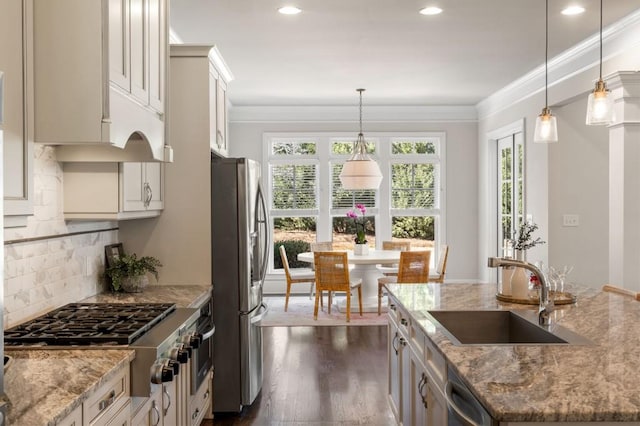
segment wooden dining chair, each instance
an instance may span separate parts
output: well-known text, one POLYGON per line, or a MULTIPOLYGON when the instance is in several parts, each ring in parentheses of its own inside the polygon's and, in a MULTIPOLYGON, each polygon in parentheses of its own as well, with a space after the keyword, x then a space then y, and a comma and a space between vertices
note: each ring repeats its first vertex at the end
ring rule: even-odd
MULTIPOLYGON (((310 243, 310 252, 323 251, 333 251, 333 245, 332 241, 326 241, 324 242, 316 242, 310 243)), ((313 296, 314 290, 315 281, 311 284, 309 292, 309 299, 311 300, 313 296)), ((315 265, 311 262, 311 270, 315 272, 315 265)))
POLYGON ((287 286, 286 291, 284 311, 286 312, 288 308, 288 303, 292 284, 301 283, 309 283, 313 286, 315 279, 315 275, 313 271, 291 271, 290 269, 286 252, 284 245, 280 245, 279 249, 283 267, 285 271, 287 286))
POLYGON ((429 276, 429 266, 431 251, 426 250, 420 251, 408 251, 400 253, 400 260, 397 277, 389 276, 382 277, 378 279, 378 315, 381 315, 381 302, 383 295, 383 288, 385 284, 396 283, 426 283, 429 276))
POLYGON ((439 253, 438 263, 436 267, 435 275, 429 275, 428 282, 435 283, 444 283, 445 276, 448 256, 449 250, 449 246, 445 244, 441 246, 439 253))
MULTIPOLYGON (((382 249, 385 250, 408 251, 411 249, 411 241, 382 241, 382 249)), ((377 266, 377 269, 386 276, 396 276, 398 273, 398 264, 382 264, 377 266)))
MULTIPOLYGON (((314 252, 316 291, 314 310, 314 319, 317 320, 318 304, 322 299, 322 292, 326 290, 331 293, 336 291, 345 292, 347 304, 346 309, 346 320, 350 323, 351 301, 351 294, 353 289, 357 289, 358 293, 359 314, 362 316, 362 279, 350 280, 347 252, 314 252)), ((331 298, 329 300, 329 310, 330 308, 331 298)))
POLYGON ((638 301, 640 301, 640 293, 617 286, 608 284, 605 284, 602 288, 603 291, 608 292, 616 293, 625 296, 631 297, 638 301))

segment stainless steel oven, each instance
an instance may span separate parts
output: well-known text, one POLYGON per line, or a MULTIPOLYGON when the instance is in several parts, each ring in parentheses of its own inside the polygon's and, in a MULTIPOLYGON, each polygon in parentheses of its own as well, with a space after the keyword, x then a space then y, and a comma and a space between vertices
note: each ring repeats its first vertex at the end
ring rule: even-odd
POLYGON ((192 360, 191 389, 191 393, 195 394, 200 386, 207 378, 208 374, 212 367, 213 353, 213 339, 211 338, 215 332, 215 326, 213 320, 213 310, 212 300, 210 297, 205 303, 200 306, 200 315, 196 324, 196 334, 200 342, 197 348, 193 350, 192 360))

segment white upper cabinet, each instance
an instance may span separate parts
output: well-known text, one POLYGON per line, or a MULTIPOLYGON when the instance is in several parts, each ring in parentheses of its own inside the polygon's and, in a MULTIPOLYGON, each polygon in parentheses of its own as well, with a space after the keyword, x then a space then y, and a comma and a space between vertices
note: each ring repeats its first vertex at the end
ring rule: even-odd
MULTIPOLYGON (((215 46, 178 44, 170 46, 171 68, 176 71, 177 78, 172 78, 171 86, 172 96, 176 103, 185 106, 181 108, 172 108, 172 121, 184 122, 189 119, 185 114, 192 114, 196 111, 204 113, 206 110, 207 116, 198 122, 204 138, 206 133, 210 150, 221 156, 225 157, 229 156, 229 146, 227 134, 227 100, 226 96, 227 84, 223 75, 216 67, 211 57, 222 58, 215 46), (188 94, 189 98, 182 99, 188 94)), ((202 140, 197 143, 206 141, 202 140)))
POLYGON ((36 0, 34 7, 34 55, 38 65, 34 70, 35 92, 35 142, 62 145, 56 149, 59 161, 164 161, 165 136, 164 109, 166 88, 167 42, 167 0, 36 0))
POLYGON ((0 5, 0 70, 4 75, 4 106, 3 140, 4 204, 4 227, 26 226, 27 217, 33 214, 33 120, 33 88, 31 79, 33 66, 32 55, 32 4, 31 0, 1 0, 0 5))

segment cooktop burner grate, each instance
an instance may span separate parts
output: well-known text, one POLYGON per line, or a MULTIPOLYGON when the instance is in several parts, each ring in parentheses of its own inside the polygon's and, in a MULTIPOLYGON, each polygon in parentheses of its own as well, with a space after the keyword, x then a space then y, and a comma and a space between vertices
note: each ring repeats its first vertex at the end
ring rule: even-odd
POLYGON ((111 303, 71 303, 25 323, 8 329, 4 333, 6 346, 27 345, 98 345, 102 344, 129 345, 176 309, 176 304, 146 303, 123 304, 111 303))

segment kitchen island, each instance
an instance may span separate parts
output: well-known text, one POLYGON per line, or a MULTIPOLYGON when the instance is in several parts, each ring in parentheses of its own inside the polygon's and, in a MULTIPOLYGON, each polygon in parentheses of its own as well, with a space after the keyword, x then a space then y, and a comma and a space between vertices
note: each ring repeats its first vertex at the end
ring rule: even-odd
POLYGON ((418 327, 447 363, 460 377, 493 418, 503 424, 514 422, 611 422, 640 422, 640 357, 637 352, 640 341, 640 303, 629 297, 578 286, 570 286, 568 290, 577 296, 577 304, 557 306, 552 315, 552 323, 558 324, 590 340, 592 345, 496 345, 456 346, 448 338, 439 324, 426 315, 427 310, 445 310, 538 309, 532 305, 507 304, 496 300, 496 284, 490 284, 392 284, 387 286, 392 300, 408 313, 411 323, 418 327))

